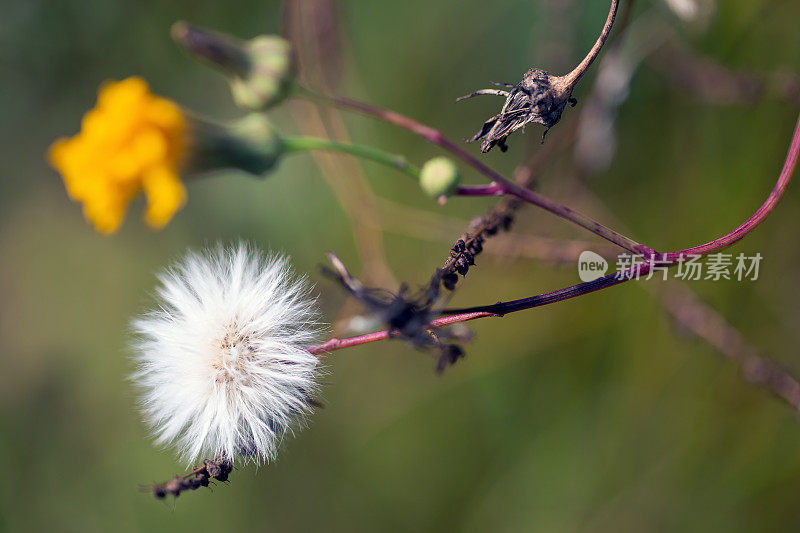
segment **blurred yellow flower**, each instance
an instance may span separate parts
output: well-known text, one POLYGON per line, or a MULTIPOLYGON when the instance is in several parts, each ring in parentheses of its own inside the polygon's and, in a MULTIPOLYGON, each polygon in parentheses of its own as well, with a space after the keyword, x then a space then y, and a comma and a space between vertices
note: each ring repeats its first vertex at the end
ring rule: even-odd
POLYGON ((144 218, 149 227, 156 229, 164 227, 185 202, 186 192, 179 176, 179 168, 185 157, 186 145, 187 120, 176 103, 152 94, 146 82, 138 77, 131 77, 122 81, 105 83, 100 89, 96 106, 84 115, 80 133, 74 137, 58 139, 49 149, 49 162, 61 174, 68 193, 72 199, 83 203, 84 216, 100 233, 111 234, 118 229, 123 219, 128 203, 142 190, 147 197, 147 206, 144 218))

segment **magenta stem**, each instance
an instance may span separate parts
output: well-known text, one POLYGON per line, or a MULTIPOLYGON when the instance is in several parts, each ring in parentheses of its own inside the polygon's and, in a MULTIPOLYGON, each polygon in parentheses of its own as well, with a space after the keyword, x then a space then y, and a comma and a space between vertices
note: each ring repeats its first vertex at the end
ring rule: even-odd
POLYGON ((673 263, 689 255, 706 255, 726 248, 736 243, 756 228, 773 210, 789 185, 798 162, 800 154, 800 119, 799 117, 794 133, 781 173, 772 191, 758 210, 749 218, 734 230, 725 235, 706 243, 694 247, 665 254, 665 259, 673 263))
MULTIPOLYGON (((757 211, 741 225, 726 235, 702 245, 662 255, 662 259, 656 261, 656 253, 646 255, 649 261, 640 263, 622 271, 604 276, 593 281, 578 284, 554 291, 522 299, 463 309, 446 310, 447 315, 431 322, 429 327, 434 328, 491 316, 496 317, 515 312, 563 301, 604 289, 646 275, 656 266, 670 266, 676 264, 680 259, 689 255, 706 255, 723 249, 737 242, 748 234, 772 212, 787 188, 796 169, 800 152, 800 116, 798 119, 783 168, 773 189, 767 199, 757 211)), ((308 349, 312 354, 322 354, 331 351, 385 339, 394 335, 391 331, 387 330, 345 339, 332 339, 324 344, 308 349)))
MULTIPOLYGON (((307 350, 314 355, 323 355, 329 352, 368 343, 387 339, 393 336, 392 331, 387 330, 376 332, 343 339, 333 338, 322 344, 311 347, 307 350)), ((438 318, 432 321, 428 326, 434 328, 441 327, 456 323, 463 322, 485 317, 498 316, 489 312, 474 312, 438 318)))
POLYGON ((493 183, 489 185, 467 186, 458 186, 454 194, 460 196, 504 196, 507 194, 504 188, 493 183))

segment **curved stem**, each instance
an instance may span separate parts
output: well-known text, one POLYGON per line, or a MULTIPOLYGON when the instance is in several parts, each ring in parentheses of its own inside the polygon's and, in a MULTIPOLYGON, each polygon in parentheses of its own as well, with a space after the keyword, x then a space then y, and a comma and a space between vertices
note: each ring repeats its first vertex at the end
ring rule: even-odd
MULTIPOLYGON (((727 234, 706 244, 663 255, 661 260, 655 261, 655 255, 648 256, 649 261, 634 265, 622 271, 604 276, 593 281, 578 284, 554 291, 516 300, 462 309, 445 310, 447 315, 430 323, 431 328, 490 316, 494 317, 555 303, 598 291, 646 275, 656 266, 670 266, 676 264, 680 258, 690 254, 705 255, 721 250, 733 244, 748 234, 769 215, 775 207, 787 188, 796 169, 800 155, 800 116, 798 120, 783 167, 775 186, 765 202, 746 222, 727 234)), ((317 354, 385 339, 393 336, 389 330, 345 339, 333 339, 327 343, 311 348, 311 352, 317 354)))
POLYGON ((786 190, 796 169, 800 152, 800 118, 799 116, 782 170, 772 191, 764 203, 746 222, 727 234, 708 243, 679 251, 662 254, 660 260, 654 255, 650 256, 648 262, 635 265, 623 271, 608 275, 593 281, 579 284, 552 292, 517 300, 459 310, 450 310, 451 318, 467 313, 488 312, 499 315, 531 308, 568 299, 599 290, 633 279, 637 279, 646 274, 656 266, 671 266, 689 255, 698 255, 702 256, 719 251, 737 242, 747 235, 771 213, 786 190))
POLYGON ((768 197, 754 214, 734 230, 718 238, 701 245, 665 254, 667 261, 674 262, 689 255, 704 255, 718 251, 733 245, 755 229, 772 212, 787 188, 791 180, 800 156, 800 119, 799 117, 794 133, 782 170, 776 183, 768 197))
POLYGON ((467 152, 436 129, 421 123, 397 112, 341 97, 319 95, 307 89, 298 86, 298 95, 322 101, 341 108, 358 112, 384 121, 405 129, 444 149, 465 162, 510 194, 548 211, 585 229, 629 251, 646 257, 654 253, 652 249, 616 232, 589 218, 541 194, 519 186, 501 175, 467 152))
POLYGON ((612 0, 607 19, 601 32, 593 47, 581 62, 568 74, 562 77, 564 84, 570 86, 574 86, 586 72, 599 54, 609 36, 618 10, 619 0, 612 0))
POLYGON ((366 145, 343 143, 329 139, 314 137, 299 136, 301 137, 287 137, 282 140, 283 148, 286 153, 314 150, 338 151, 366 159, 400 170, 414 179, 419 180, 420 170, 411 164, 402 156, 388 153, 376 148, 366 145))

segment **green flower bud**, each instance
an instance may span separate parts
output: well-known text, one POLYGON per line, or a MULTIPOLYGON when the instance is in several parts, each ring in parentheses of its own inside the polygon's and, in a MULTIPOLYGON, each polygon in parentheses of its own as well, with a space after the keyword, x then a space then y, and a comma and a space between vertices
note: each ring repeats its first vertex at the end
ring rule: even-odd
POLYGON ((459 183, 460 179, 458 168, 452 160, 444 156, 440 156, 429 160, 423 166, 420 173, 420 184, 423 190, 430 196, 435 197, 447 196, 453 193, 456 189, 459 183))
POLYGON ((184 22, 178 22, 173 25, 171 33, 174 40, 196 58, 222 71, 229 79, 232 95, 237 105, 254 110, 263 110, 279 103, 288 96, 294 76, 294 64, 290 44, 279 36, 269 35, 260 36, 248 41, 244 41, 228 35, 190 25, 184 22))
POLYGON ((260 176, 269 171, 275 166, 284 150, 282 140, 266 117, 261 114, 253 113, 232 123, 223 125, 195 119, 190 122, 188 171, 203 172, 228 168, 239 169, 254 175, 260 176))

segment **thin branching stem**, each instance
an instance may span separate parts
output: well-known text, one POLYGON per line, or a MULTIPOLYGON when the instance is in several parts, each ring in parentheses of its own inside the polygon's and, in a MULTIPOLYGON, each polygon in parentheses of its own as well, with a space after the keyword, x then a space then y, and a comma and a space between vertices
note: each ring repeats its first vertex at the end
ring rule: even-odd
MULTIPOLYGON (((775 207, 790 183, 800 157, 800 116, 798 120, 782 170, 772 191, 760 208, 744 223, 724 236, 702 245, 664 254, 657 261, 655 256, 649 256, 649 261, 636 264, 622 271, 604 276, 593 281, 581 283, 554 291, 516 300, 462 309, 447 310, 445 316, 429 323, 431 328, 487 317, 497 317, 574 298, 645 276, 655 267, 673 265, 690 254, 705 255, 719 251, 732 245, 754 230, 756 226, 765 220, 775 207)), ((310 348, 311 352, 317 354, 386 339, 392 337, 392 332, 388 330, 344 339, 333 339, 324 344, 310 348)))
POLYGON ((421 123, 400 113, 343 97, 321 95, 304 88, 298 88, 297 95, 325 102, 340 108, 358 112, 379 119, 407 130, 444 149, 464 161, 506 192, 580 226, 597 235, 633 253, 647 257, 654 253, 652 249, 610 229, 584 215, 573 210, 541 194, 518 185, 507 179, 467 152, 457 144, 443 135, 441 131, 421 123))

